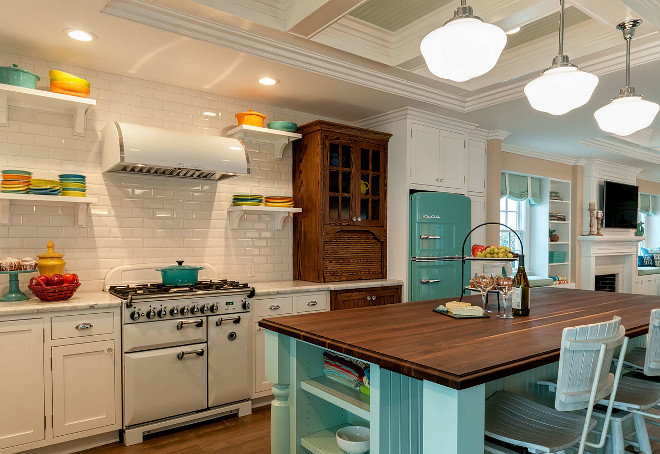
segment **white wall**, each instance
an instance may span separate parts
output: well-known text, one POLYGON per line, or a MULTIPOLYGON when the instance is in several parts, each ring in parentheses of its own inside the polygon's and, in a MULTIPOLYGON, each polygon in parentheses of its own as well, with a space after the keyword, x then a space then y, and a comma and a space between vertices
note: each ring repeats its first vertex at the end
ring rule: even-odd
MULTIPOLYGON (((267 120, 290 120, 302 125, 320 116, 257 104, 234 98, 26 57, 0 53, 0 67, 14 63, 41 76, 39 87, 48 86, 48 69, 60 69, 85 78, 91 82, 91 97, 98 101, 87 117, 85 137, 72 136, 72 116, 14 108, 9 109, 9 126, 0 128, 0 168, 32 170, 34 178, 56 178, 60 173, 73 172, 87 174, 88 194, 99 198, 99 204, 91 206, 86 227, 75 227, 73 208, 54 204, 50 206, 13 204, 11 208, 10 225, 0 225, 0 257, 34 256, 45 251, 46 243, 52 239, 58 251, 65 254, 66 271, 78 273, 83 283, 81 290, 100 290, 106 272, 116 265, 153 262, 172 263, 178 259, 194 262, 205 261, 217 266, 221 277, 245 281, 284 280, 292 278, 292 226, 288 220, 283 231, 271 230, 266 218, 253 215, 241 223, 238 230, 229 230, 226 210, 234 193, 254 193, 266 195, 291 195, 291 149, 287 148, 281 161, 275 157, 271 146, 248 143, 252 175, 219 182, 100 173, 99 132, 110 120, 123 121, 201 134, 221 135, 236 124, 234 114, 251 108, 267 115, 267 120), (246 267, 250 262, 255 265, 255 277, 247 276, 246 267), (220 116, 210 119, 200 114, 206 111, 216 112, 220 116)), ((7 276, 0 276, 0 287, 6 287, 7 276)))

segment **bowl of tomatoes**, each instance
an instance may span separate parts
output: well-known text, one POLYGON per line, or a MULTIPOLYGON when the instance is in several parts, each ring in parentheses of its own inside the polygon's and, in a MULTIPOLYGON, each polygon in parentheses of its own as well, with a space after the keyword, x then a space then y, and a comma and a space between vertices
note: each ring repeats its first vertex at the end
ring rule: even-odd
POLYGON ((59 301, 66 300, 72 297, 81 284, 76 274, 68 273, 66 274, 42 275, 31 278, 28 287, 36 297, 43 301, 59 301))

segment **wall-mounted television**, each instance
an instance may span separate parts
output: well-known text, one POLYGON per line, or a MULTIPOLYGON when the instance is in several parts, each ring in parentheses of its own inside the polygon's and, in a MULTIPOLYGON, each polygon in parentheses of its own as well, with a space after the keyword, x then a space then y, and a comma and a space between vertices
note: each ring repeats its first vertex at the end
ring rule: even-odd
POLYGON ((615 228, 636 229, 638 220, 638 187, 609 181, 604 181, 604 200, 603 204, 604 208, 604 228, 615 228))

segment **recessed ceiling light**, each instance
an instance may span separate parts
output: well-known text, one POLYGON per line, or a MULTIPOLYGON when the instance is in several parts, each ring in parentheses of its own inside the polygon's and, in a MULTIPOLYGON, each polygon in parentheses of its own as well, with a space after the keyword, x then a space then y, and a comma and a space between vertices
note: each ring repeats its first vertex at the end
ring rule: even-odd
POLYGON ((512 35, 517 33, 522 29, 519 27, 517 27, 505 32, 508 35, 512 35))
POLYGON ((279 80, 274 78, 268 77, 264 77, 260 79, 259 78, 259 83, 263 85, 274 85, 279 83, 279 80))
POLYGON ((85 31, 77 29, 64 29, 65 33, 71 38, 80 41, 90 41, 98 38, 97 36, 90 32, 85 31))

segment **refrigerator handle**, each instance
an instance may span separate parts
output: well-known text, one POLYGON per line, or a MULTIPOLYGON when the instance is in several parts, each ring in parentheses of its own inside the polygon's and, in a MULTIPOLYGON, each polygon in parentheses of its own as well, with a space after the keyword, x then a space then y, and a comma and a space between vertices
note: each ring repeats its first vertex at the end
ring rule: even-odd
POLYGON ((442 279, 421 279, 420 282, 422 284, 442 283, 442 279))
POLYGON ((438 239, 442 239, 442 236, 433 236, 425 234, 420 234, 420 239, 424 240, 427 239, 432 239, 436 240, 438 239))

